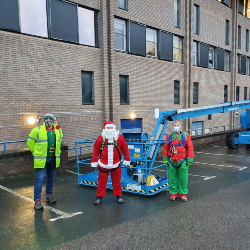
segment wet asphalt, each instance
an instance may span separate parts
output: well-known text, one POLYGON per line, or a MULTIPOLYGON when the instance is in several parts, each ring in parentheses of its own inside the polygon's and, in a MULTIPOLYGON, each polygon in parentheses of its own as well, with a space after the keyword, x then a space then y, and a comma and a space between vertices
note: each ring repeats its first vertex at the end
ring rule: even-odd
MULTIPOLYGON (((189 250, 204 249, 250 249, 250 152, 243 145, 237 150, 228 150, 223 142, 200 149, 195 150, 195 160, 189 171, 189 189, 188 202, 181 202, 179 199, 170 203, 168 190, 152 196, 145 196, 123 192, 125 203, 121 205, 117 203, 112 191, 108 190, 102 204, 98 206, 93 205, 96 195, 96 188, 78 185, 76 174, 66 171, 58 171, 56 175, 54 194, 58 204, 48 205, 56 209, 55 211, 46 208, 42 211, 34 211, 32 202, 35 174, 0 179, 0 250, 19 249, 119 249, 185 249, 189 250), (57 211, 68 214, 81 213, 69 218, 56 219, 61 216, 57 211)), ((45 197, 44 192, 41 200, 45 203, 45 197)))

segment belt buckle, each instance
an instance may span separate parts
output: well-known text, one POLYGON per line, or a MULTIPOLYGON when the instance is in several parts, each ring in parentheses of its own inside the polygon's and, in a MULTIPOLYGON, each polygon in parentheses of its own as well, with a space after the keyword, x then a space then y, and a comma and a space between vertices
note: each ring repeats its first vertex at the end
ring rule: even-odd
POLYGON ((54 152, 56 150, 53 148, 49 148, 49 152, 54 152))

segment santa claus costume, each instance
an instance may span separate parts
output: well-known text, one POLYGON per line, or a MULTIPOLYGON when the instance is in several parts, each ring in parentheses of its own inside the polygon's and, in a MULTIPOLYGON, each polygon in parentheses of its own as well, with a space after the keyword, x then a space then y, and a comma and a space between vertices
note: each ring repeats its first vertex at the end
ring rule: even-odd
POLYGON ((117 202, 121 204, 125 202, 122 200, 121 173, 121 155, 124 154, 124 158, 123 165, 130 165, 130 156, 126 141, 116 128, 115 124, 110 121, 104 123, 104 128, 102 133, 97 139, 94 145, 91 167, 99 167, 98 181, 97 192, 97 197, 94 203, 96 206, 102 202, 102 197, 104 197, 106 193, 106 189, 109 173, 111 174, 113 193, 117 198, 117 202))

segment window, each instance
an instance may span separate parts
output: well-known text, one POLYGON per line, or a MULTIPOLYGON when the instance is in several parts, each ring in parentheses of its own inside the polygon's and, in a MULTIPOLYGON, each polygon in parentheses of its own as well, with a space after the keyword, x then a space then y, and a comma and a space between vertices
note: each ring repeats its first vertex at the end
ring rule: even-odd
POLYGON ((225 44, 228 45, 229 45, 229 20, 226 20, 226 26, 225 39, 225 44))
POLYGON ((36 0, 38 1, 30 0, 19 0, 20 15, 21 27, 21 32, 23 33, 44 37, 48 37, 47 22, 46 1, 47 0, 36 0))
POLYGON ((247 0, 239 0, 238 11, 240 14, 244 14, 245 16, 245 1, 247 0))
POLYGON ((181 38, 177 36, 173 36, 173 61, 180 62, 182 62, 182 38, 181 38))
POLYGON ((198 90, 199 86, 199 83, 198 82, 194 82, 193 85, 193 104, 198 104, 198 94, 199 88, 198 90))
POLYGON ((216 0, 228 6, 229 7, 231 7, 231 0, 216 0))
POLYGON ((201 43, 199 43, 199 66, 208 68, 209 54, 209 46, 205 44, 201 43))
POLYGON ((208 116, 208 120, 212 120, 212 115, 210 113, 208 116))
POLYGON ((178 0, 174 0, 174 27, 179 28, 180 28, 180 1, 178 0))
POLYGON ((228 85, 224 85, 224 102, 228 102, 228 85))
POLYGON ((152 29, 146 28, 146 55, 149 56, 157 57, 157 31, 152 29))
POLYGON ((230 71, 230 56, 229 52, 225 52, 224 57, 225 57, 224 70, 226 71, 230 71))
POLYGON ((250 0, 246 0, 248 1, 247 6, 247 11, 246 9, 247 15, 247 17, 250 18, 250 0))
POLYGON ((199 34, 199 7, 198 5, 194 5, 194 34, 198 34, 197 35, 199 34))
POLYGON ((237 56, 237 61, 238 71, 239 75, 241 72, 241 68, 240 70, 241 66, 241 56, 239 53, 237 56))
POLYGON ((247 87, 244 87, 244 100, 247 100, 247 87))
POLYGON ((82 104, 85 105, 94 104, 94 97, 93 80, 93 72, 82 71, 81 75, 82 79, 82 104))
POLYGON ((96 41, 95 32, 96 34, 95 27, 95 13, 94 11, 79 7, 78 8, 78 16, 79 36, 79 43, 84 45, 95 46, 96 44, 95 39, 96 41))
POLYGON ((127 0, 118 0, 118 8, 125 10, 127 10, 127 0))
POLYGON ((120 89, 120 104, 123 105, 125 104, 129 104, 129 80, 128 76, 123 75, 119 75, 120 89))
POLYGON ((72 42, 77 42, 78 44, 78 27, 77 10, 77 6, 78 5, 67 2, 59 0, 50 0, 50 7, 51 37, 57 39, 72 42))
POLYGON ((175 80, 174 83, 174 104, 180 104, 180 82, 175 80))
POLYGON ((250 75, 250 60, 248 57, 246 60, 246 75, 250 75))
POLYGON ((247 28, 246 33, 246 52, 250 51, 249 50, 249 31, 247 28))
POLYGON ((146 56, 146 27, 143 25, 137 23, 131 22, 129 22, 129 30, 130 34, 129 35, 130 39, 129 46, 129 52, 132 54, 144 56, 146 56))
POLYGON ((241 49, 241 26, 238 26, 238 49, 241 49))
POLYGON ((214 56, 215 58, 214 52, 214 48, 210 47, 209 48, 209 68, 214 68, 214 56))
POLYGON ((241 72, 239 73, 243 74, 246 74, 246 58, 247 60, 246 56, 241 55, 241 70, 240 68, 241 72))
POLYGON ((214 65, 217 70, 219 70, 224 71, 225 69, 225 51, 223 49, 217 48, 215 50, 214 48, 215 58, 215 65, 214 65))
POLYGON ((164 60, 173 61, 173 34, 168 33, 166 32, 160 31, 159 34, 159 58, 164 60))
POLYGON ((239 101, 240 91, 240 87, 238 86, 236 86, 236 101, 239 101))
POLYGON ((13 1, 7 0, 0 0, 0 28, 17 31, 20 31, 19 22, 19 11, 18 0, 11 0, 13 1))
POLYGON ((124 20, 116 19, 115 17, 114 22, 114 43, 115 49, 123 51, 126 51, 126 22, 124 20))
POLYGON ((197 65, 197 57, 198 55, 197 50, 198 52, 197 47, 197 42, 193 42, 193 65, 197 65))

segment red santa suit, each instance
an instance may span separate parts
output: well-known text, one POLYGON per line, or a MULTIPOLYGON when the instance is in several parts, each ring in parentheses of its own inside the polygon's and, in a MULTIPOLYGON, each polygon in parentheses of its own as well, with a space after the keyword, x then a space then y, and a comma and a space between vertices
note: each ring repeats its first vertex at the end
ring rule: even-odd
POLYGON ((119 132, 120 131, 115 130, 115 126, 113 122, 104 123, 105 128, 112 126, 113 128, 112 130, 104 129, 102 134, 97 139, 94 145, 92 160, 91 165, 93 167, 99 167, 98 183, 97 192, 97 197, 103 197, 106 193, 106 189, 109 173, 111 173, 112 184, 113 188, 113 193, 116 197, 122 195, 121 178, 121 168, 120 161, 121 161, 120 157, 123 153, 124 157, 123 165, 130 165, 130 156, 128 147, 126 142, 124 138, 119 132), (100 159, 98 160, 100 153, 101 153, 100 159), (114 145, 117 144, 118 148, 114 145), (101 148, 103 143, 103 149, 101 148))

